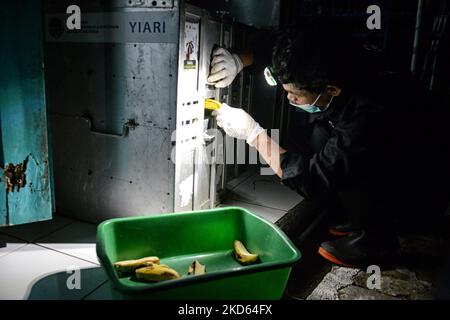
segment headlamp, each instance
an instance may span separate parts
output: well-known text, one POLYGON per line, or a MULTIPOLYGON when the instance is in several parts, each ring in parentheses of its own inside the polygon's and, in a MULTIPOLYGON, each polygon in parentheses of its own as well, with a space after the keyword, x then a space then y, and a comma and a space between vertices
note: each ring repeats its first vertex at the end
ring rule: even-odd
POLYGON ((264 71, 264 75, 267 83, 271 86, 277 86, 277 82, 271 70, 271 69, 270 65, 269 67, 266 67, 264 71))

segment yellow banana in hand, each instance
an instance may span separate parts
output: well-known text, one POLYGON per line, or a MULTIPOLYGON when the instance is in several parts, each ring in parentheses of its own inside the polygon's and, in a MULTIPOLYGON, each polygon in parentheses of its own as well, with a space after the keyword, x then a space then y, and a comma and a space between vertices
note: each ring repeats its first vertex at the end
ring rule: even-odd
POLYGON ((205 109, 212 111, 220 109, 222 104, 216 100, 212 99, 205 99, 205 103, 204 105, 205 109))
POLYGON ((241 241, 235 239, 234 244, 234 253, 237 260, 241 263, 245 265, 252 264, 257 262, 259 258, 259 255, 250 253, 248 251, 241 241))
POLYGON ((136 275, 137 279, 145 281, 150 281, 155 282, 160 281, 177 279, 181 276, 173 269, 165 265, 150 264, 144 268, 140 268, 136 270, 136 275))
POLYGON ((152 257, 146 257, 141 259, 133 260, 121 261, 114 263, 114 266, 119 273, 131 273, 135 271, 137 269, 145 266, 150 263, 154 264, 158 264, 160 263, 160 259, 159 258, 155 256, 150 256, 152 257))

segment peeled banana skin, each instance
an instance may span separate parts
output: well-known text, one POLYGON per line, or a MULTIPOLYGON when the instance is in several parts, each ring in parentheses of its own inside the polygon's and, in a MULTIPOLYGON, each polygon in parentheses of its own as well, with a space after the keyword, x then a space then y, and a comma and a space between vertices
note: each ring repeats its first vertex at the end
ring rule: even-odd
POLYGON ((234 244, 234 253, 237 260, 242 264, 247 265, 252 264, 258 262, 259 258, 259 255, 250 253, 248 251, 241 241, 235 239, 234 244))
POLYGON ((188 275, 201 275, 206 273, 206 267, 199 262, 199 261, 196 260, 189 266, 188 275))
POLYGON ((151 281, 155 282, 160 281, 177 279, 180 277, 178 273, 173 269, 172 269, 166 265, 153 264, 149 264, 148 266, 135 270, 137 279, 145 281, 151 281))
POLYGON ((135 271, 136 269, 147 266, 149 264, 157 264, 161 263, 159 258, 155 256, 151 256, 136 260, 133 260, 121 261, 114 263, 114 266, 118 272, 123 274, 127 273, 131 273, 135 271))

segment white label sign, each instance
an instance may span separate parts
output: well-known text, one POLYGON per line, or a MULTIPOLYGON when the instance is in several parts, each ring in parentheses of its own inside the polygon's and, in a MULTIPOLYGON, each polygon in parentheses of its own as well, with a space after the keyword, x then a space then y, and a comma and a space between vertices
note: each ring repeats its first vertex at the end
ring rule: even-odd
POLYGON ((46 41, 51 42, 74 42, 97 43, 174 43, 178 42, 179 34, 179 28, 178 15, 176 11, 156 11, 154 12, 118 12, 82 13, 81 20, 81 29, 69 30, 66 26, 67 15, 61 14, 52 14, 46 15, 46 41))

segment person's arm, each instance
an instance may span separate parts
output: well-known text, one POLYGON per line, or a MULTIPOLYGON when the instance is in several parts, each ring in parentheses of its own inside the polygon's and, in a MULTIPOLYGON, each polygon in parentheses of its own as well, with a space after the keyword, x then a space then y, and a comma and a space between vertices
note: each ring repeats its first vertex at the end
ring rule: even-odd
POLYGON ((237 53, 242 63, 244 68, 253 65, 254 60, 254 56, 253 49, 251 48, 246 48, 246 49, 242 51, 237 53))
POLYGON ((279 144, 269 137, 266 132, 248 113, 241 109, 231 107, 224 103, 223 103, 220 109, 214 111, 212 114, 216 116, 218 126, 224 129, 227 135, 239 139, 245 139, 249 145, 255 147, 263 158, 276 174, 280 177, 282 176, 282 171, 280 167, 280 155, 286 152, 279 144))
POLYGON ((282 183, 305 197, 310 197, 323 196, 336 187, 348 184, 369 174, 377 168, 370 168, 370 163, 374 163, 372 157, 377 155, 373 147, 376 140, 382 140, 382 130, 377 130, 377 124, 374 115, 370 116, 361 114, 348 121, 338 124, 333 131, 332 136, 326 143, 322 149, 310 158, 294 152, 287 152, 281 155, 280 166, 282 169, 281 179, 282 183))
POLYGON ((280 155, 285 154, 287 151, 281 147, 264 131, 258 135, 255 141, 251 142, 265 161, 271 168, 275 172, 278 177, 282 178, 283 173, 281 168, 280 159, 280 155))
POLYGON ((333 129, 332 134, 322 149, 311 157, 284 150, 278 143, 269 137, 265 131, 250 115, 240 108, 233 108, 223 103, 222 107, 214 112, 217 117, 217 123, 229 136, 240 139, 245 139, 250 146, 255 146, 263 158, 280 178, 282 183, 305 197, 323 196, 330 190, 339 185, 344 185, 354 179, 358 179, 367 174, 368 164, 372 163, 370 157, 374 155, 372 145, 382 138, 383 132, 383 124, 377 120, 376 112, 368 112, 360 113, 352 118, 341 122, 333 129))

